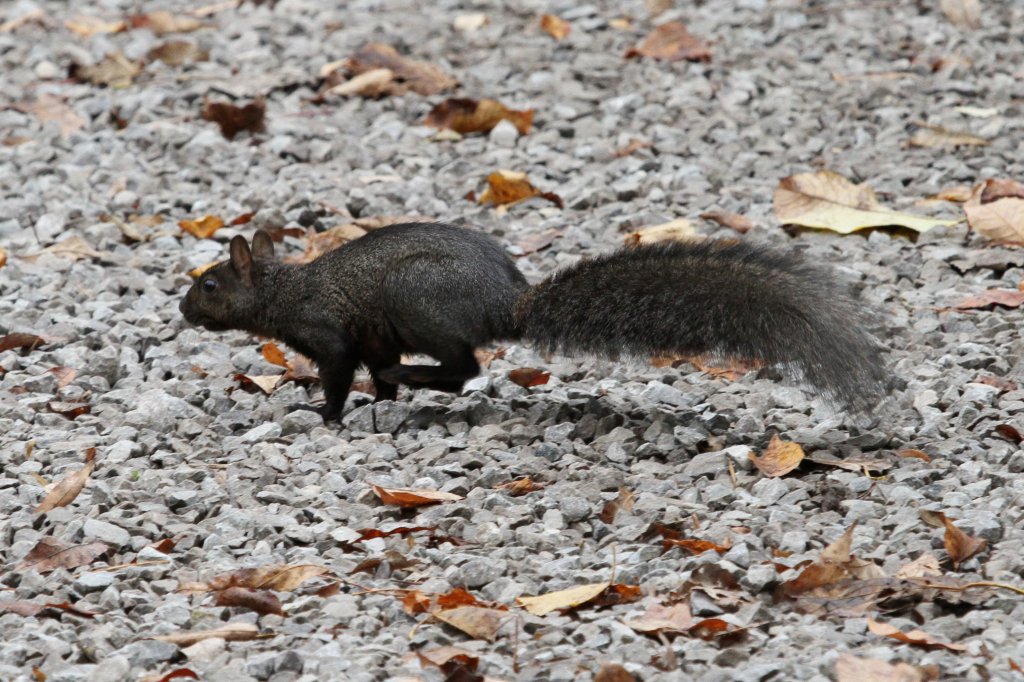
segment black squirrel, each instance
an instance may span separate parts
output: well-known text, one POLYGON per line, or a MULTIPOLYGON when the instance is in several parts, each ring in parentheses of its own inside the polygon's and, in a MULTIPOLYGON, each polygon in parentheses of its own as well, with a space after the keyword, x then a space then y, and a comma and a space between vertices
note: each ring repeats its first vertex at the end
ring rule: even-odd
POLYGON ((532 287, 500 245, 488 236, 445 224, 411 223, 385 226, 305 264, 291 265, 276 261, 270 235, 257 230, 250 246, 241 235, 231 239, 230 258, 199 275, 179 306, 187 321, 214 331, 238 329, 280 340, 317 362, 326 401, 318 411, 326 420, 340 416, 358 365, 369 368, 378 400, 395 400, 398 384, 455 392, 480 371, 473 349, 495 340, 526 340, 547 351, 586 352, 606 356, 711 353, 797 368, 805 379, 832 401, 861 411, 873 407, 885 390, 887 375, 880 345, 866 332, 862 306, 842 290, 829 270, 808 264, 795 255, 735 241, 669 242, 629 247, 565 268, 532 287), (432 356, 439 365, 408 365, 399 363, 404 352, 432 356))

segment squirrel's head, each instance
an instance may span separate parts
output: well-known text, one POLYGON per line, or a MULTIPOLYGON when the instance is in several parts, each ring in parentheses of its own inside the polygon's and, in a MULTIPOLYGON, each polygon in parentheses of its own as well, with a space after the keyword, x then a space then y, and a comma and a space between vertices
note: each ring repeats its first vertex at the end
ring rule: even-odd
POLYGON ((254 235, 251 248, 243 236, 235 236, 230 243, 230 258, 213 266, 197 275, 193 284, 186 294, 179 307, 187 321, 213 331, 252 328, 256 323, 256 314, 266 302, 261 299, 266 295, 260 293, 259 280, 263 274, 261 265, 265 265, 274 259, 273 243, 268 233, 260 229, 254 235))

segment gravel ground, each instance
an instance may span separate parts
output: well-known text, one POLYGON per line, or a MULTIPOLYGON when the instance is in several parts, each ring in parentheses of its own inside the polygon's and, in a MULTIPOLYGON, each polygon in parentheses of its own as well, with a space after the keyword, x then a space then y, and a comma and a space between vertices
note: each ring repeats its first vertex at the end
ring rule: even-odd
MULTIPOLYGON (((145 27, 87 38, 66 29, 66 2, 6 2, 0 22, 40 14, 0 36, 0 242, 9 259, 0 272, 0 333, 43 334, 48 344, 30 352, 0 351, 0 550, 5 561, 0 600, 70 603, 97 616, 0 612, 0 680, 133 680, 186 668, 211 681, 443 679, 409 653, 451 644, 477 653, 480 673, 506 680, 588 680, 606 662, 621 663, 640 680, 833 680, 839 654, 940 667, 944 679, 1011 679, 1011 659, 1024 664, 1024 601, 1006 590, 910 600, 895 607, 819 617, 773 596, 798 571, 775 569, 813 559, 854 522, 853 553, 888 572, 930 551, 948 576, 1022 584, 1024 454, 1006 424, 1024 431, 1019 310, 951 312, 942 308, 991 287, 1016 288, 1024 276, 1024 255, 965 236, 963 226, 931 231, 914 242, 880 231, 868 235, 786 234, 771 215, 772 190, 789 173, 828 168, 873 186, 893 208, 956 219, 955 204, 917 202, 949 186, 1023 175, 1024 6, 1014 0, 986 0, 979 30, 958 29, 932 3, 775 0, 684 3, 654 19, 644 3, 452 2, 283 0, 217 11, 199 31, 161 38, 145 27), (234 374, 275 374, 252 337, 190 329, 177 312, 189 269, 224 255, 227 239, 261 225, 331 227, 356 217, 422 215, 473 225, 522 253, 522 241, 554 227, 561 232, 549 248, 518 259, 530 279, 620 244, 626 230, 689 216, 710 236, 735 236, 697 217, 712 208, 742 213, 758 225, 750 235, 837 265, 881 314, 895 372, 906 383, 877 424, 846 418, 767 370, 732 381, 693 370, 540 355, 515 345, 460 395, 402 391, 398 402, 354 407, 339 426, 287 406, 318 397, 318 390, 286 383, 269 397, 238 390, 234 374), (507 124, 484 136, 437 140, 419 122, 445 95, 313 100, 319 69, 372 39, 438 65, 461 83, 454 94, 536 109, 535 130, 522 138, 507 124), (481 599, 512 605, 516 598, 609 579, 640 586, 638 602, 536 616, 519 609, 491 643, 402 610, 397 587, 441 594, 461 585, 481 599), (281 595, 288 617, 214 604, 210 596, 178 593, 179 584, 267 564, 318 564, 358 584, 318 597, 323 577, 281 595), (727 594, 693 591, 685 601, 699 618, 719 615, 745 630, 730 639, 643 636, 623 623, 710 575, 736 580, 727 594), (137 60, 167 38, 188 40, 209 51, 209 61, 176 67, 150 62, 127 88, 107 88, 66 78, 71 63, 93 64, 115 50, 137 60), (891 461, 883 476, 809 464, 783 478, 764 478, 749 462, 774 434, 801 443, 808 453, 891 461), (656 24, 673 18, 713 43, 710 63, 623 60, 623 53, 656 24), (525 171, 537 186, 565 198, 564 211, 539 200, 499 211, 466 200, 499 167, 525 171), (203 99, 244 101, 266 97, 266 131, 229 140, 199 115, 203 99), (73 545, 101 541, 110 549, 87 566, 43 572, 18 565, 45 535, 73 545), (228 623, 256 623, 267 638, 181 647, 147 637, 228 623), (67 507, 35 515, 45 484, 80 469, 87 449, 96 447, 96 467, 85 490, 67 507), (919 519, 922 510, 942 511, 989 547, 954 568, 943 549, 942 532, 919 519), (466 499, 407 511, 379 503, 370 484, 444 490, 466 499), (906 144, 921 120, 989 138, 984 147, 918 148, 906 144), (698 554, 663 547, 645 531, 656 521, 732 548, 698 554), (866 631, 868 615, 967 649, 913 648, 866 631), (199 241, 177 229, 179 219, 257 213, 251 222, 199 241), (438 541, 390 536, 355 543, 356 530, 436 526, 438 541), (165 217, 134 242, 103 214, 165 217), (517 367, 547 367, 551 382, 525 390, 506 378, 517 367), (635 493, 635 505, 607 524, 597 516, 622 486, 635 493), (569 20, 573 32, 559 43, 537 27, 544 10, 569 20), (519 498, 494 486, 524 476, 546 486, 519 498), (486 12, 490 24, 469 33, 452 28, 457 15, 486 12), (41 251, 70 237, 85 240, 71 252, 41 251), (894 456, 903 448, 921 449, 932 461, 894 456), (350 576, 357 564, 383 556, 387 562, 350 576), (634 138, 652 145, 616 156, 634 138), (149 545, 174 538, 166 553, 149 545)), ((102 0, 90 11, 110 21, 132 12, 184 11, 196 5, 102 0)), ((305 240, 288 237, 283 249, 297 255, 305 240)))

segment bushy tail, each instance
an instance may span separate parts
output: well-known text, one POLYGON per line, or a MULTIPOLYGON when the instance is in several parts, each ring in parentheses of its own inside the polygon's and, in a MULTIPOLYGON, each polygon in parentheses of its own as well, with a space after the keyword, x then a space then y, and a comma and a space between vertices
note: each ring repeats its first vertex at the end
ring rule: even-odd
POLYGON ((739 242, 673 242, 629 248, 584 262, 559 272, 532 288, 517 304, 516 320, 523 337, 547 351, 588 352, 606 356, 710 353, 794 368, 830 400, 866 412, 884 394, 888 377, 881 348, 866 330, 866 315, 829 270, 807 264, 797 256, 739 242))

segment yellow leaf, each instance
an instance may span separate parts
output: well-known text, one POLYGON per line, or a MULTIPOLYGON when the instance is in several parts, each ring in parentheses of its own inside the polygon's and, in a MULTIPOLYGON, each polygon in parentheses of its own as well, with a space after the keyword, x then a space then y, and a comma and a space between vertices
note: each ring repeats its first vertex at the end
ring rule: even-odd
POLYGON ((209 238, 220 228, 224 225, 224 221, 220 217, 212 215, 206 215, 197 220, 193 220, 187 219, 179 221, 179 227, 189 233, 198 238, 209 238))
POLYGON ((531 613, 540 616, 552 611, 573 608, 591 601, 603 592, 610 586, 610 582, 588 584, 532 597, 521 597, 516 599, 517 603, 531 613))
POLYGON ((773 435, 768 446, 760 458, 753 453, 749 453, 749 458, 760 471, 768 477, 779 477, 797 468, 805 456, 803 449, 798 443, 779 440, 778 435, 773 435))
POLYGON ((782 223, 829 230, 844 234, 871 227, 900 226, 922 233, 937 226, 955 225, 957 221, 936 219, 890 211, 880 205, 871 189, 864 185, 855 185, 840 175, 831 171, 822 171, 815 173, 802 173, 784 178, 775 191, 773 201, 776 217, 782 223))

